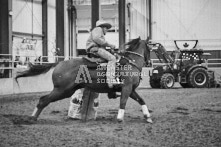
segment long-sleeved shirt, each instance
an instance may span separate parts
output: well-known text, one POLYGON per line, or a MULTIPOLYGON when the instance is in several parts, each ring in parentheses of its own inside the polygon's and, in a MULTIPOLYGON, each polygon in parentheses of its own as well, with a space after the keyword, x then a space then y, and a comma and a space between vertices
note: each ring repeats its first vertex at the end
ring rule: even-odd
POLYGON ((86 49, 89 49, 93 47, 99 47, 106 48, 104 47, 109 46, 109 44, 105 39, 103 29, 101 27, 97 27, 95 28, 94 28, 91 32, 86 44, 86 49))

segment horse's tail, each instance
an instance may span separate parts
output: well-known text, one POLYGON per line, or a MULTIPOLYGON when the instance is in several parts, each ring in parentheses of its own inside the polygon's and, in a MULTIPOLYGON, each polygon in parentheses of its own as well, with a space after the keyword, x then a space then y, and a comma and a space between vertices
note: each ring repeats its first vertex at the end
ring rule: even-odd
POLYGON ((18 83, 17 79, 23 77, 28 77, 42 74, 48 72, 51 68, 55 67, 58 63, 49 63, 42 65, 34 65, 30 63, 29 64, 29 69, 22 72, 19 72, 18 76, 17 74, 15 78, 15 79, 17 83, 18 83))

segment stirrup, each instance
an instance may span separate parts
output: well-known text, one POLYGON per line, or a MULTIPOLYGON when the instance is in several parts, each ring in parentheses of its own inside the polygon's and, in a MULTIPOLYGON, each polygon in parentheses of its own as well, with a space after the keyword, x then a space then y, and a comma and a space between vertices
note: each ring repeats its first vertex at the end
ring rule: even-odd
POLYGON ((116 79, 112 79, 111 82, 114 86, 115 85, 122 84, 122 83, 119 78, 114 78, 116 79))
POLYGON ((113 88, 114 85, 119 85, 124 83, 122 82, 121 82, 119 78, 114 78, 116 79, 112 79, 111 78, 110 83, 108 83, 108 86, 111 88, 113 88))

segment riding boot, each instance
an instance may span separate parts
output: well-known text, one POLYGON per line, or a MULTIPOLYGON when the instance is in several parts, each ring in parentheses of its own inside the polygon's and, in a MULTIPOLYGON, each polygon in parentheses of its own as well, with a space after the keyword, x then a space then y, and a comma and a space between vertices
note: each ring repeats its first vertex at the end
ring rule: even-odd
POLYGON ((98 55, 103 58, 107 60, 108 60, 108 62, 106 74, 107 80, 106 82, 110 88, 113 88, 113 85, 120 84, 120 82, 119 82, 120 80, 116 80, 115 77, 115 71, 116 57, 109 52, 104 49, 100 48, 99 48, 97 52, 98 55))
POLYGON ((119 79, 120 78, 115 78, 115 62, 112 63, 112 61, 109 61, 107 67, 107 74, 106 72, 107 81, 109 88, 113 88, 114 85, 117 85, 122 84, 119 79))

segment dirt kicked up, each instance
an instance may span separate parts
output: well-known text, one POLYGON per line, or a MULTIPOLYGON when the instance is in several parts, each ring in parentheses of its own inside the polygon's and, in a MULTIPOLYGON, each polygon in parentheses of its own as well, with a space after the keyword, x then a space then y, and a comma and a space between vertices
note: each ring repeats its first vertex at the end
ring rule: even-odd
POLYGON ((38 98, 46 93, 23 94, 0 96, 0 147, 61 147, 109 147, 131 147, 148 146, 160 147, 164 146, 173 147, 185 147, 189 146, 200 147, 221 147, 221 89, 188 89, 178 88, 176 89, 163 90, 161 89, 139 89, 138 93, 144 98, 147 105, 152 111, 153 124, 149 124, 145 122, 142 115, 141 108, 135 101, 129 98, 126 108, 125 118, 123 123, 118 123, 116 119, 119 103, 119 99, 109 100, 105 94, 101 94, 100 105, 97 120, 93 121, 83 122, 79 120, 68 119, 67 115, 70 98, 50 104, 42 113, 37 121, 33 120, 30 116, 38 101, 38 98))

